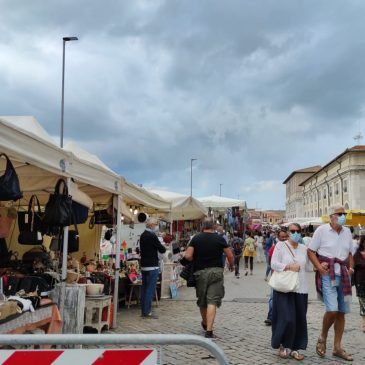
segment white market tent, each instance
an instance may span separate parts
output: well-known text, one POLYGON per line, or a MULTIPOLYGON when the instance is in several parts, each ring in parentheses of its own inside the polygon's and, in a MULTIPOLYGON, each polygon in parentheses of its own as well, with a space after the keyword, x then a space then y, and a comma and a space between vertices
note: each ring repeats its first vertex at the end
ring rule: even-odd
POLYGON ((199 200, 203 206, 207 208, 211 208, 214 210, 225 210, 228 208, 237 207, 241 210, 246 210, 247 208, 246 202, 242 200, 237 199, 233 199, 219 196, 212 195, 212 196, 197 198, 198 202, 199 200))
POLYGON ((303 217, 299 218, 295 218, 289 222, 280 225, 283 226, 287 227, 292 223, 296 223, 300 224, 301 227, 306 227, 311 225, 316 226, 322 225, 323 223, 321 217, 303 217))
POLYGON ((188 220, 201 219, 207 215, 207 209, 196 199, 190 196, 185 195, 173 192, 152 189, 150 191, 158 195, 162 198, 167 201, 171 204, 171 209, 169 218, 176 221, 183 220, 188 220))
POLYGON ((156 194, 126 180, 124 180, 122 190, 122 194, 123 200, 125 204, 132 207, 133 206, 146 213, 152 214, 153 213, 166 213, 170 212, 171 208, 171 203, 160 196, 156 194))
MULTIPOLYGON (((56 144, 34 117, 28 116, 0 116, 0 152, 7 154, 16 170, 24 197, 17 203, 22 206, 27 206, 31 195, 36 193, 42 206, 48 201, 49 193, 53 192, 56 181, 61 177, 67 178, 70 190, 83 192, 82 199, 78 200, 73 196, 74 200, 81 203, 90 197, 95 204, 107 204, 112 195, 121 195, 121 178, 106 166, 102 164, 100 160, 89 160, 79 152, 60 148, 56 144), (71 185, 71 178, 78 184, 78 188, 71 185)), ((5 159, 0 158, 0 175, 4 173, 6 165, 5 159)), ((63 259, 63 278, 65 278, 65 267, 67 256, 64 252, 63 259)), ((118 214, 121 209, 118 204, 118 214)), ((117 289, 119 283, 115 280, 117 289)), ((68 244, 64 244, 65 251, 68 244)), ((117 271, 119 267, 117 259, 117 271)), ((68 235, 65 234, 65 241, 68 235)))

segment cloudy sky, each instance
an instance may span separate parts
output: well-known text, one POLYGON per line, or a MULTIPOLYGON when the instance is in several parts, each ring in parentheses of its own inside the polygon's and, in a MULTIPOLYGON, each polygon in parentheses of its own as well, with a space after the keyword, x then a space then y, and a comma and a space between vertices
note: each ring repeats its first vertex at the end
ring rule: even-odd
POLYGON ((0 115, 33 115, 55 139, 59 141, 62 63, 62 36, 77 36, 80 41, 67 43, 66 50, 65 106, 65 141, 73 140, 99 157, 114 170, 133 182, 146 186, 190 194, 190 158, 196 158, 193 164, 193 196, 219 195, 221 185, 222 196, 245 199, 251 208, 282 209, 285 205, 285 190, 282 182, 293 170, 325 163, 356 143, 353 138, 360 131, 364 133, 365 74, 364 1, 310 0, 193 0, 130 0, 61 0, 0 0, 0 115))

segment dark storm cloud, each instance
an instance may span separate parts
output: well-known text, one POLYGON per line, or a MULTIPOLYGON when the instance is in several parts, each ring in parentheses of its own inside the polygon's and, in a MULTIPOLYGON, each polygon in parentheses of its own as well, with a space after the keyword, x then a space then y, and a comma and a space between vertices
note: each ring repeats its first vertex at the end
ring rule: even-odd
POLYGON ((280 183, 295 169, 325 163, 353 143, 352 138, 364 118, 365 76, 362 70, 365 59, 363 33, 365 4, 361 1, 306 1, 302 0, 220 1, 90 1, 0 0, 0 115, 34 115, 58 141, 60 115, 62 36, 77 35, 80 41, 68 43, 66 49, 65 138, 74 140, 99 157, 112 168, 136 183, 189 193, 190 158, 198 158, 194 163, 194 195, 218 194, 221 183, 225 195, 247 199, 253 206, 281 208, 284 202, 284 190, 280 183))

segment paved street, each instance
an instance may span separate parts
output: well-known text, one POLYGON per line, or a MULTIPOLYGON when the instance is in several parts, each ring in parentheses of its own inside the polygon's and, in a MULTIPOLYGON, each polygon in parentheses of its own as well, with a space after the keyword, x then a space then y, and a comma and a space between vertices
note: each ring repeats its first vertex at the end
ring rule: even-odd
MULTIPOLYGON (((282 360, 277 355, 277 350, 273 350, 270 345, 271 328, 264 325, 267 312, 267 298, 269 291, 267 284, 263 279, 264 275, 264 264, 254 266, 254 275, 236 279, 231 272, 226 274, 226 295, 224 303, 218 312, 215 324, 215 334, 219 337, 215 341, 225 352, 231 364, 285 364, 296 363, 294 359, 282 360)), ((154 311, 159 315, 159 320, 151 320, 141 319, 139 308, 122 309, 119 315, 117 328, 110 332, 121 333, 165 333, 202 335, 199 312, 195 302, 195 294, 194 289, 184 287, 179 289, 177 298, 173 300, 161 300, 159 307, 154 311)), ((315 343, 319 333, 323 311, 322 304, 316 300, 313 278, 313 274, 308 274, 312 287, 308 312, 309 344, 307 351, 303 353, 307 356, 301 364, 341 364, 346 362, 335 358, 331 356, 332 331, 329 338, 327 355, 325 359, 320 359, 315 352, 315 343)), ((343 344, 345 349, 354 355, 355 359, 354 364, 365 364, 365 334, 360 330, 361 322, 358 312, 359 308, 357 298, 353 297, 352 313, 347 316, 347 323, 343 344)), ((216 364, 215 360, 209 357, 209 352, 198 347, 166 346, 163 351, 163 364, 216 364)))

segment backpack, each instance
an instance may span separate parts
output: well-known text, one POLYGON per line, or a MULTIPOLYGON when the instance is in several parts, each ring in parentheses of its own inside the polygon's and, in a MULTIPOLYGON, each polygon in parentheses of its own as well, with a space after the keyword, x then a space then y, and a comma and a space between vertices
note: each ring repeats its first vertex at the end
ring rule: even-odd
POLYGON ((234 238, 236 239, 233 239, 232 243, 232 247, 234 252, 234 255, 238 256, 242 254, 242 249, 240 241, 238 238, 234 238))

